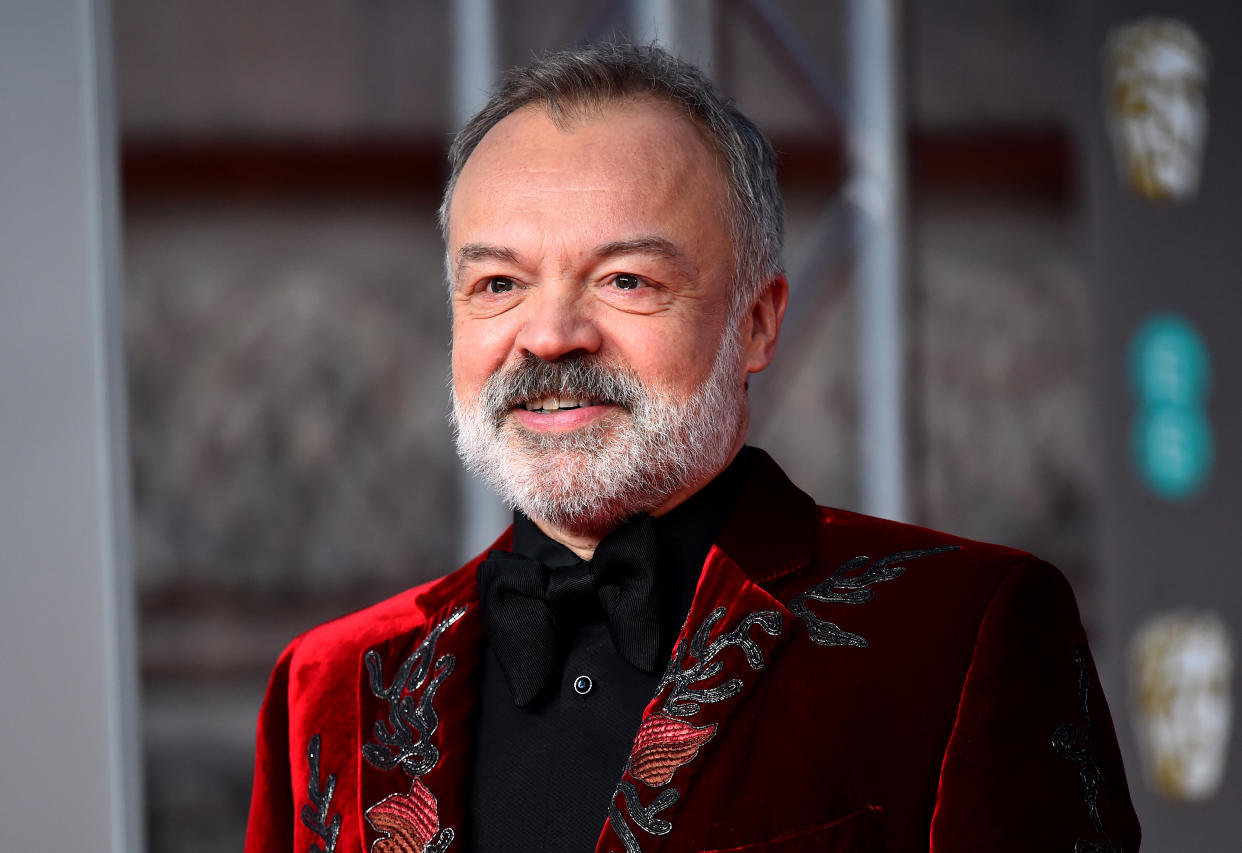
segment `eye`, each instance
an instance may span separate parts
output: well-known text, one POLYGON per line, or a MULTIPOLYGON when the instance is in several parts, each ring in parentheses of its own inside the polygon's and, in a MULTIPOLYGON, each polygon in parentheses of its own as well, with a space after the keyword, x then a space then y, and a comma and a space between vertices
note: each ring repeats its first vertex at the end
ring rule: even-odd
POLYGON ((635 290, 641 286, 641 280, 637 275, 626 273, 617 274, 613 279, 613 283, 618 289, 625 290, 635 290))
POLYGON ((485 287, 486 292, 496 294, 501 294, 508 293, 514 290, 516 285, 513 279, 499 276, 489 278, 486 282, 485 287))

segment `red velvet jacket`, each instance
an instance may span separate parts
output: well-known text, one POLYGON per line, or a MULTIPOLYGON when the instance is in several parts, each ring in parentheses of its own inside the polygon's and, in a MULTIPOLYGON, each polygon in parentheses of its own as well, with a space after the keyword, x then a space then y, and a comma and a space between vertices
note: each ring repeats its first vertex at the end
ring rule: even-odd
MULTIPOLYGON (((692 607, 660 689, 647 707, 634 747, 602 824, 597 851, 862 851, 1137 851, 1140 836, 1108 712, 1069 587, 1058 571, 1024 553, 814 505, 763 453, 756 453, 746 486, 705 564, 692 607)), ((476 559, 453 574, 301 635, 288 647, 275 668, 261 713, 247 852, 418 853, 462 850, 482 623, 477 600, 476 559)))

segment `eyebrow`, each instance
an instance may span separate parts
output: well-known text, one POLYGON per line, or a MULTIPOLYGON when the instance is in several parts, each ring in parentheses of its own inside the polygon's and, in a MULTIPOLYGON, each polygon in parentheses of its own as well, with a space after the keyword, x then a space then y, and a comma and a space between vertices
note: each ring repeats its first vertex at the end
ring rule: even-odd
MULTIPOLYGON (((601 260, 619 256, 636 254, 653 256, 673 261, 692 275, 697 274, 697 265, 673 242, 657 235, 647 235, 638 237, 609 242, 596 247, 594 255, 601 260)), ((460 278, 468 264, 487 260, 498 261, 521 266, 520 255, 512 248, 479 243, 470 243, 462 246, 458 251, 454 268, 456 278, 460 278)))
POLYGON ((463 245, 458 251, 455 267, 455 278, 460 278, 466 266, 471 263, 486 260, 500 261, 515 265, 520 265, 520 260, 517 252, 511 248, 475 243, 463 245))
POLYGON ((656 235, 648 235, 606 243, 596 248, 595 253, 598 258, 602 259, 631 254, 643 254, 663 258, 674 262, 692 274, 697 274, 697 266, 675 243, 656 235))

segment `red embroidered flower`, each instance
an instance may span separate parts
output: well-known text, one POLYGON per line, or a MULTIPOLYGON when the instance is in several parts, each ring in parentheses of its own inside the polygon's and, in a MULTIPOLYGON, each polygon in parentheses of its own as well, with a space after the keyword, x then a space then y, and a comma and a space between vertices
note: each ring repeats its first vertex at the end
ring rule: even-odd
POLYGON ((703 727, 696 727, 687 722, 656 713, 649 716, 640 726, 629 762, 630 774, 650 787, 658 787, 668 783, 678 768, 696 757, 701 746, 713 737, 716 730, 716 723, 703 727))
POLYGON ((366 816, 372 827, 388 836, 376 841, 372 848, 372 853, 423 853, 439 829, 438 804, 433 794, 420 780, 415 779, 408 794, 398 794, 392 795, 367 809, 366 816))

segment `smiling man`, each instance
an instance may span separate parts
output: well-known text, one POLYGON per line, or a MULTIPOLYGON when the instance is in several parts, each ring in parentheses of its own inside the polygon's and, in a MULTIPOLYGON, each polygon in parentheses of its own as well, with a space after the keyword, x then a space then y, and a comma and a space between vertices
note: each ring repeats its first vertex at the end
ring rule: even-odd
POLYGON ((523 108, 498 121, 470 153, 446 203, 446 231, 452 270, 454 416, 463 458, 507 499, 582 557, 589 558, 600 537, 640 510, 661 515, 703 487, 739 452, 746 430, 745 376, 766 366, 774 351, 788 285, 773 264, 735 298, 738 265, 730 232, 730 195, 719 158, 702 132, 670 103, 645 95, 618 103, 565 104, 554 116, 544 109, 523 108))
POLYGON ((499 93, 457 136, 441 215, 453 312, 452 399, 459 453, 514 509, 514 523, 488 552, 451 574, 295 639, 276 666, 262 712, 247 851, 415 851, 992 850, 1137 850, 1138 832, 1111 724, 1070 591, 1058 571, 1020 552, 814 505, 762 451, 746 447, 748 375, 766 368, 775 352, 788 289, 780 264, 783 216, 770 143, 695 70, 656 48, 607 45, 551 55, 509 73, 499 93))

